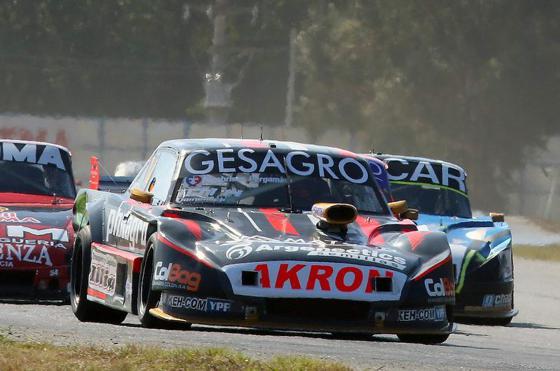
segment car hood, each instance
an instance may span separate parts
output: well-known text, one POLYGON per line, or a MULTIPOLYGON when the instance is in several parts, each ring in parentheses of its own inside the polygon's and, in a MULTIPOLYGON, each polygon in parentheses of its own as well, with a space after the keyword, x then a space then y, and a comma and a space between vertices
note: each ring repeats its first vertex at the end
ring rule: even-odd
POLYGON ((163 223, 163 235, 177 235, 177 229, 186 226, 197 238, 196 246, 197 252, 202 254, 219 266, 254 262, 282 260, 340 262, 360 265, 375 266, 404 272, 408 272, 418 265, 420 259, 418 255, 392 244, 405 231, 417 230, 415 226, 409 222, 401 222, 389 216, 359 216, 355 222, 348 225, 347 234, 327 233, 315 227, 318 221, 311 213, 286 213, 273 209, 259 209, 237 208, 235 209, 216 209, 204 212, 193 210, 187 210, 185 215, 175 223, 163 223))

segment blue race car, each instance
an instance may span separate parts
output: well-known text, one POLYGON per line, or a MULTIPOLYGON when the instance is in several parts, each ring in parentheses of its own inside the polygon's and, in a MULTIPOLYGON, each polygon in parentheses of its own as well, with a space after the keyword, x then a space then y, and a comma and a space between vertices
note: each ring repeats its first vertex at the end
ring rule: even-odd
POLYGON ((406 200, 409 207, 419 209, 418 225, 420 230, 446 232, 452 250, 456 292, 456 302, 453 315, 460 321, 496 325, 507 325, 518 312, 514 307, 514 279, 511 231, 502 214, 496 213, 481 217, 473 217, 469 200, 466 183, 467 174, 461 167, 447 162, 417 157, 384 155, 375 156, 388 164, 387 168, 391 197, 396 200, 406 200))

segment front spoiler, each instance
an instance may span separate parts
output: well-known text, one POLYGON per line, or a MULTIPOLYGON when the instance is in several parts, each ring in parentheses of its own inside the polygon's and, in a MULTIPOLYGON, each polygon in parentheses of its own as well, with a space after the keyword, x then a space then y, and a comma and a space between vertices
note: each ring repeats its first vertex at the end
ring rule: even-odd
POLYGON ((454 316, 458 319, 467 319, 471 318, 476 319, 500 319, 511 318, 517 315, 519 310, 514 308, 513 294, 514 286, 513 280, 509 281, 469 284, 461 293, 456 295, 456 304, 454 308, 454 316), (497 305, 497 297, 507 297, 509 302, 505 305, 497 305))
POLYGON ((345 323, 328 321, 316 322, 291 321, 285 318, 280 319, 264 318, 258 318, 256 315, 251 318, 224 318, 192 315, 183 313, 179 317, 175 314, 168 313, 163 309, 159 307, 150 309, 150 314, 163 320, 180 323, 193 323, 205 325, 224 326, 243 327, 276 330, 316 332, 338 332, 376 334, 407 334, 444 335, 453 333, 456 329, 456 325, 447 321, 436 327, 422 327, 411 324, 408 326, 395 326, 392 324, 386 324, 381 321, 369 322, 361 321, 353 323, 345 323))

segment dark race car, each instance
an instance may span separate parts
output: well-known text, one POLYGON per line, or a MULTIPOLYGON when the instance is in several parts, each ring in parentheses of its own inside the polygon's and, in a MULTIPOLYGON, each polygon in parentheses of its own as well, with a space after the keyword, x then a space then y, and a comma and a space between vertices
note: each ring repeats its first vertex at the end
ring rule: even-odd
POLYGON ((454 311, 456 318, 463 321, 502 325, 509 324, 518 311, 514 307, 513 296, 514 286, 513 269, 512 238, 509 226, 505 223, 503 214, 492 213, 487 217, 473 217, 466 187, 466 173, 461 167, 447 162, 417 157, 384 155, 378 157, 387 162, 392 198, 406 200, 409 206, 420 210, 418 225, 421 230, 443 231, 447 234, 453 257, 456 285, 456 304, 454 311))
POLYGON ((68 295, 69 269, 73 240, 72 217, 72 208, 76 194, 71 165, 71 156, 67 149, 58 145, 36 142, 5 140, 0 140, 0 171, 2 175, 0 179, 0 294, 1 298, 50 299, 66 299, 68 295))
POLYGON ((445 341, 453 328, 451 306, 455 303, 450 248, 442 232, 419 232, 410 220, 396 220, 381 194, 366 162, 353 153, 329 147, 277 141, 214 139, 168 141, 160 145, 141 170, 126 193, 118 194, 82 189, 77 196, 74 227, 77 232, 72 267, 71 302, 74 313, 79 320, 118 323, 130 312, 138 315, 143 326, 165 326, 168 322, 209 324, 346 333, 394 333, 404 341, 434 343, 445 341))

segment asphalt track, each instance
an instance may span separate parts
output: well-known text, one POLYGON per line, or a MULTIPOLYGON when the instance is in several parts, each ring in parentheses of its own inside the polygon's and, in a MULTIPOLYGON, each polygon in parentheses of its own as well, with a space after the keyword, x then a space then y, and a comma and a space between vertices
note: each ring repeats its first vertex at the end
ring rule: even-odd
POLYGON ((131 314, 121 326, 77 322, 69 306, 25 304, 0 304, 0 333, 16 340, 46 341, 58 344, 95 344, 110 347, 128 344, 161 345, 167 347, 221 347, 235 349, 257 358, 265 358, 279 354, 302 355, 339 361, 359 369, 560 369, 560 264, 517 259, 515 263, 516 285, 515 301, 520 313, 508 327, 490 327, 467 325, 459 325, 457 330, 444 345, 433 346, 399 343, 395 336, 375 336, 367 340, 345 340, 335 339, 327 334, 318 334, 263 332, 247 329, 194 326, 190 331, 141 329, 136 317, 131 314))

